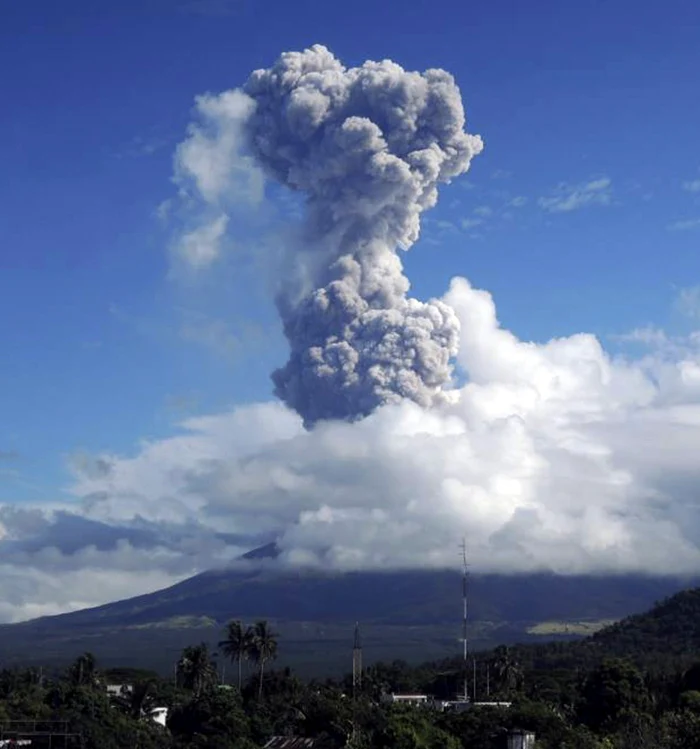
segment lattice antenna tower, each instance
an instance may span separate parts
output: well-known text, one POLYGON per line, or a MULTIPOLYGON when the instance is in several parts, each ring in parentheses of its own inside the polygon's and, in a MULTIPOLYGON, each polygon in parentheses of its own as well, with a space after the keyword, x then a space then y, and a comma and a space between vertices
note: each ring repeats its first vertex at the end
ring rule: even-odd
POLYGON ((468 668, 468 636, 467 632, 468 610, 468 573, 467 552, 466 539, 463 538, 461 545, 461 557, 463 574, 462 577, 462 594, 463 612, 462 631, 463 653, 463 672, 464 676, 463 689, 463 700, 469 701, 468 684, 469 673, 468 668))

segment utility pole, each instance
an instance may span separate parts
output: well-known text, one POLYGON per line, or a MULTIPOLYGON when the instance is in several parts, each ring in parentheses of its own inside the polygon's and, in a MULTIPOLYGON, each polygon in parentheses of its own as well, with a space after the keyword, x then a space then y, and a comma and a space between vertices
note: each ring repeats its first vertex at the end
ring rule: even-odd
POLYGON ((352 665, 352 675, 353 699, 356 695, 356 691, 362 687, 362 647, 361 643, 359 623, 356 622, 354 633, 352 665))

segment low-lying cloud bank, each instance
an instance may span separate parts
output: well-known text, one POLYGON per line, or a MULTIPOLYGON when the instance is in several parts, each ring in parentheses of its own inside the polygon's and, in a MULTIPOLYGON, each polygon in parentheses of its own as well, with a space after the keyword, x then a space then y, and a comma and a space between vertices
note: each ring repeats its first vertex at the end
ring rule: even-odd
POLYGON ((0 509, 0 618, 12 620, 81 607, 156 589, 210 567, 231 562, 250 547, 276 537, 283 551, 278 564, 343 569, 455 565, 457 543, 466 535, 471 562, 477 570, 516 571, 687 573, 700 569, 700 515, 696 496, 700 477, 700 358, 693 340, 668 342, 661 334, 653 338, 654 348, 641 360, 611 359, 594 336, 581 334, 540 344, 524 342, 499 326, 491 296, 456 278, 444 300, 458 313, 461 330, 458 365, 469 379, 445 404, 426 410, 411 402, 383 407, 361 422, 322 422, 312 431, 303 430, 300 417, 279 403, 263 403, 185 421, 181 435, 142 445, 135 456, 83 456, 72 461, 74 505, 0 509))

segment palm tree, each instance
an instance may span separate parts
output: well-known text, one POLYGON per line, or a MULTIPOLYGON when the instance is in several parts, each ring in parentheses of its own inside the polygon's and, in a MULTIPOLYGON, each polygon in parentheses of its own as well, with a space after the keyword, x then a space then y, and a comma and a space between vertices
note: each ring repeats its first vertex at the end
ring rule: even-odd
POLYGON ((518 663, 513 656, 511 649, 507 646, 499 646, 494 651, 494 664, 497 678, 501 689, 507 696, 521 684, 522 677, 522 672, 518 663))
POLYGON ((206 643, 202 644, 185 648, 177 664, 177 671, 178 681, 184 688, 192 690, 197 698, 205 688, 216 682, 216 670, 211 658, 206 643))
POLYGON ((153 693, 156 683, 154 679, 146 678, 135 682, 131 689, 122 692, 117 699, 117 703, 122 709, 127 714, 134 720, 138 720, 146 713, 153 703, 153 693))
POLYGON ((70 667, 68 673, 70 681, 76 686, 89 685, 94 685, 97 679, 96 668, 96 661, 95 657, 92 653, 86 652, 78 657, 70 667))
POLYGON ((219 642, 218 646, 227 657, 233 662, 237 662, 238 668, 238 688, 241 689, 242 681, 242 662, 251 656, 252 644, 252 631, 250 628, 246 629, 240 621, 229 621, 226 627, 225 634, 225 639, 219 642))
POLYGON ((276 634, 272 632, 267 621, 258 621, 251 629, 251 658, 260 667, 258 699, 262 699, 264 668, 266 662, 275 659, 277 655, 277 645, 276 634))

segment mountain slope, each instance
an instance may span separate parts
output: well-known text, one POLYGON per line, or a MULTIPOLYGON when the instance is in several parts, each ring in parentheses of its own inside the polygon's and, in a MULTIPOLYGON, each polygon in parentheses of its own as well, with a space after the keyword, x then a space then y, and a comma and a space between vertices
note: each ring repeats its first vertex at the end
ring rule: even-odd
MULTIPOLYGON (((228 570, 206 572, 158 592, 71 613, 0 627, 0 659, 49 665, 88 649, 112 663, 171 669, 175 652, 184 645, 204 639, 215 644, 225 620, 269 618, 281 636, 281 649, 285 662, 296 665, 317 659, 327 669, 345 662, 355 620, 361 622, 367 659, 401 657, 415 661, 456 652, 461 612, 461 575, 455 571, 364 572, 341 574, 274 572, 264 566, 246 571, 228 570)), ((537 622, 617 619, 646 608, 689 584, 688 580, 625 576, 603 577, 563 577, 551 574, 517 576, 477 575, 469 579, 471 639, 477 647, 528 639, 527 630, 537 622)), ((257 550, 255 559, 273 555, 257 550)))
POLYGON ((562 670, 590 669, 605 658, 627 658, 643 668, 657 670, 660 666, 667 670, 671 663, 676 670, 680 670, 700 660, 700 588, 691 588, 666 598, 642 613, 633 614, 603 628, 591 636, 576 641, 536 643, 522 641, 512 649, 517 660, 529 670, 554 672, 562 670))
POLYGON ((680 656, 700 651, 700 587, 682 591, 668 598, 644 613, 631 616, 596 633, 590 640, 590 645, 598 650, 602 650, 611 654, 626 655, 637 653, 653 654, 658 653, 680 656))
MULTIPOLYGON (((246 619, 260 617, 282 621, 340 622, 357 620, 388 624, 431 624, 457 622, 461 609, 461 575, 449 570, 325 574, 283 573, 258 570, 249 572, 229 571, 206 572, 160 591, 72 613, 39 619, 13 627, 45 627, 52 630, 113 626, 126 627, 161 622, 177 617, 206 617, 222 622, 234 617, 246 619)), ((485 575, 472 577, 469 582, 470 618, 475 621, 534 622, 550 620, 615 619, 643 609, 685 586, 688 582, 672 578, 623 577, 566 577, 549 574, 515 576, 485 575)))

